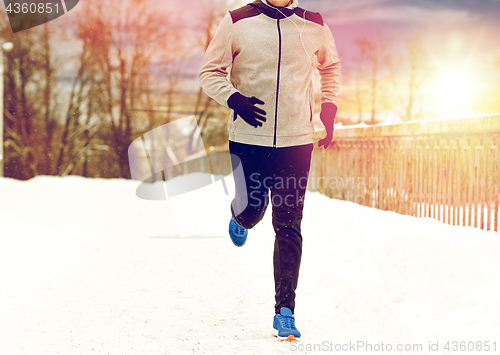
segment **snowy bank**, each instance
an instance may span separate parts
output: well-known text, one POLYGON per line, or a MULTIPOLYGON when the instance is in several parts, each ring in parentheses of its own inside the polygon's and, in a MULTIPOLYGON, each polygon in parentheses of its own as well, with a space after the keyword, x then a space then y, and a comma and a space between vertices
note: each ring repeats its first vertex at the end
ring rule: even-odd
POLYGON ((317 193, 307 192, 303 224, 304 246, 301 273, 297 292, 296 323, 303 336, 298 344, 281 343, 271 336, 274 296, 272 272, 273 233, 270 210, 262 222, 250 232, 249 240, 243 248, 234 248, 227 235, 229 216, 228 198, 218 184, 183 195, 182 201, 204 215, 183 212, 180 223, 198 225, 201 232, 188 238, 177 238, 167 201, 145 201, 136 197, 137 181, 86 179, 78 177, 38 177, 26 182, 0 178, 0 328, 2 354, 286 354, 311 353, 314 344, 335 346, 360 341, 372 344, 422 344, 425 354, 429 343, 439 342, 439 354, 450 353, 443 348, 447 341, 495 341, 500 352, 500 288, 497 283, 500 272, 500 241, 498 233, 445 225, 430 219, 420 219, 372 209, 328 198, 317 193))

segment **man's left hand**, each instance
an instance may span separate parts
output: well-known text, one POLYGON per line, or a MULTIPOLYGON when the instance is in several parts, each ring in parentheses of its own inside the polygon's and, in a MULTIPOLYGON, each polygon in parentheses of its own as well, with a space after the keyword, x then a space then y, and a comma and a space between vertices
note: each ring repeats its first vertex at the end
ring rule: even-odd
POLYGON ((322 103, 322 110, 321 108, 320 118, 322 122, 325 127, 327 134, 325 138, 321 139, 318 143, 318 147, 323 146, 326 150, 331 142, 333 138, 334 126, 334 122, 336 115, 338 109, 336 105, 330 102, 322 103))

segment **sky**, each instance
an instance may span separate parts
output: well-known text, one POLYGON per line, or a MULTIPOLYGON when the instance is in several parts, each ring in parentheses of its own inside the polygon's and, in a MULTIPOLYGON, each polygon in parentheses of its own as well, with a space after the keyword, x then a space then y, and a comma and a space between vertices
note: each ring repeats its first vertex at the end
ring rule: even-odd
MULTIPOLYGON (((406 39, 415 34, 423 36, 430 50, 441 60, 466 56, 471 54, 489 60, 492 64, 500 55, 500 22, 496 20, 500 14, 500 0, 347 0, 299 0, 299 6, 311 11, 320 12, 331 29, 337 44, 337 48, 348 60, 353 58, 358 54, 354 39, 365 36, 381 35, 387 38, 396 46, 403 46, 406 39)), ((159 0, 150 0, 158 3, 159 7, 180 19, 184 29, 195 29, 202 26, 208 7, 209 0, 195 0, 191 8, 186 10, 181 0, 171 0, 163 3, 159 0)), ((254 0, 232 0, 234 9, 254 0)))
POLYGON ((468 56, 474 56, 484 61, 494 63, 500 55, 500 24, 497 19, 500 14, 500 0, 442 0, 438 1, 430 0, 358 0, 342 1, 320 0, 298 0, 301 7, 315 11, 319 11, 331 28, 337 43, 338 49, 348 57, 356 56, 354 40, 359 37, 368 36, 379 34, 391 40, 395 46, 402 45, 406 39, 415 34, 423 36, 429 49, 440 61, 458 62, 468 56))
MULTIPOLYGON (((452 105, 466 96, 470 102, 467 108, 460 107, 454 114, 500 113, 500 84, 500 23, 498 19, 500 15, 500 0, 343 0, 299 0, 299 6, 311 11, 320 12, 332 31, 338 50, 341 55, 343 71, 346 79, 343 84, 348 85, 353 83, 348 77, 349 73, 357 65, 356 60, 359 55, 356 39, 364 37, 373 38, 381 38, 387 43, 388 51, 396 62, 405 62, 407 53, 406 42, 414 35, 421 36, 432 67, 437 68, 429 93, 432 97, 438 91, 454 87, 454 91, 458 91, 457 85, 467 87, 466 92, 450 92, 445 100, 456 97, 452 105), (451 77, 447 83, 442 77, 451 77)), ((238 1, 237 8, 249 1, 238 1)))
POLYGON ((335 39, 337 47, 343 58, 343 67, 346 72, 353 66, 358 55, 358 49, 355 43, 357 38, 365 37, 372 38, 382 38, 389 43, 390 52, 396 59, 403 60, 406 49, 406 41, 415 34, 422 37, 432 65, 438 69, 434 84, 434 90, 459 85, 468 86, 465 94, 470 100, 470 105, 465 109, 459 109, 475 114, 484 112, 495 113, 500 111, 499 100, 500 86, 496 83, 500 81, 500 24, 498 20, 500 13, 500 0, 357 0, 343 1, 321 0, 299 0, 299 5, 308 10, 320 12, 331 29, 335 39), (439 76, 448 76, 452 78, 447 84, 439 76))
MULTIPOLYGON (((421 35, 432 65, 439 69, 434 81, 432 90, 437 91, 444 87, 452 87, 456 84, 468 87, 466 95, 475 103, 467 113, 500 113, 500 35, 500 23, 497 19, 500 14, 500 0, 342 0, 299 0, 299 5, 307 10, 320 12, 332 31, 341 57, 344 78, 343 85, 344 89, 353 83, 349 75, 355 67, 359 51, 356 45, 356 39, 364 37, 381 38, 387 41, 390 53, 396 61, 404 62, 407 53, 406 44, 407 40, 414 35, 421 35), (449 72, 452 78, 448 83, 440 83, 440 78, 445 72, 449 72), (463 74, 463 81, 459 72, 463 74)), ((201 48, 193 45, 205 20, 208 8, 209 0, 195 0, 188 9, 182 0, 147 0, 158 7, 158 12, 165 14, 166 21, 171 21, 187 37, 186 42, 192 45, 191 56, 184 61, 186 73, 192 76, 189 86, 189 90, 198 90, 197 73, 203 54, 201 48)), ((233 0, 233 8, 242 6, 251 0, 233 0)), ((221 4, 225 0, 213 0, 221 4)))

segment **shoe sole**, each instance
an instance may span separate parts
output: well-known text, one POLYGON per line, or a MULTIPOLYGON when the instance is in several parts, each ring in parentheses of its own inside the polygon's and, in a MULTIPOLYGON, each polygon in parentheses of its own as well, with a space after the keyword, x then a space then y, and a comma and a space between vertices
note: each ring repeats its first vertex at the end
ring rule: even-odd
MULTIPOLYGON (((246 244, 246 239, 241 243, 239 243, 235 242, 235 238, 232 237, 230 233, 229 233, 231 241, 232 241, 233 245, 235 245, 237 247, 241 247, 246 244)), ((243 239, 244 238, 240 238, 236 237, 239 239, 243 239)))
POLYGON ((282 337, 277 334, 278 332, 279 331, 275 330, 276 331, 271 334, 280 341, 286 341, 290 342, 294 341, 298 342, 300 340, 293 335, 290 335, 286 337, 282 337))
POLYGON ((243 237, 233 236, 231 232, 231 230, 229 227, 228 232, 228 233, 233 244, 234 245, 237 247, 241 247, 246 244, 247 238, 249 236, 243 237))
POLYGON ((273 328, 272 335, 280 340, 288 340, 290 338, 294 338, 291 340, 297 340, 301 337, 297 337, 293 335, 284 336, 280 336, 279 333, 279 331, 275 328, 273 328))

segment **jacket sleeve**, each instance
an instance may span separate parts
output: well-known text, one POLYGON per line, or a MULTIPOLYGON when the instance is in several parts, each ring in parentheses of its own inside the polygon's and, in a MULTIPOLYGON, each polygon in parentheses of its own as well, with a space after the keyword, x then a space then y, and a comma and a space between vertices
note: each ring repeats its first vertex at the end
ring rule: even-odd
POLYGON ((341 79, 341 74, 340 59, 336 49, 335 43, 331 31, 325 22, 323 29, 323 43, 317 54, 318 64, 319 62, 318 68, 321 80, 321 103, 331 102, 338 107, 340 85, 341 79))
POLYGON ((199 81, 206 94, 222 105, 227 107, 227 101, 230 96, 238 91, 230 82, 228 78, 228 69, 231 65, 233 56, 232 51, 233 25, 232 19, 229 13, 223 18, 205 54, 203 64, 199 73, 199 81))

